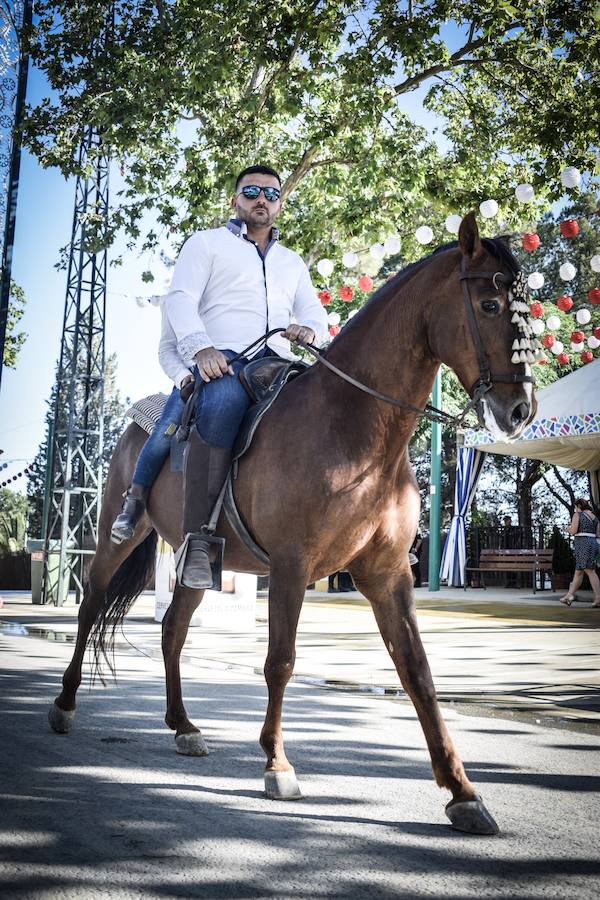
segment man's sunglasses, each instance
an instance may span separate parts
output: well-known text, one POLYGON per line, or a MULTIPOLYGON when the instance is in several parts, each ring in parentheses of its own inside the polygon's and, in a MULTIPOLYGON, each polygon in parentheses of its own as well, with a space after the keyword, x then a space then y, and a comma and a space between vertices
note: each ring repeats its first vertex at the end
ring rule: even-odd
POLYGON ((248 185, 241 188, 237 195, 243 194, 245 198, 250 200, 258 198, 261 192, 262 191, 266 200, 269 202, 275 202, 280 199, 281 190, 273 187, 263 187, 256 185, 248 185))

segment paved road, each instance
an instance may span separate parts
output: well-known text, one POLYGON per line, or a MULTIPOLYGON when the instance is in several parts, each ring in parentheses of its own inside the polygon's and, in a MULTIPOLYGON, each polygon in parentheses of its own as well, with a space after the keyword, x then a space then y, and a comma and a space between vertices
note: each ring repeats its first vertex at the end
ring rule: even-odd
MULTIPOLYGON (((162 725, 164 685, 160 661, 123 647, 118 655, 119 684, 81 690, 77 723, 71 736, 55 735, 48 730, 45 715, 71 649, 69 642, 24 636, 13 625, 0 634, 0 761, 0 892, 10 898, 132 897, 281 898, 418 898, 422 897, 595 898, 600 870, 597 835, 600 813, 597 733, 481 715, 464 715, 453 707, 444 713, 469 771, 503 830, 499 838, 471 838, 450 831, 443 814, 444 793, 434 786, 422 735, 410 704, 400 698, 326 689, 297 681, 289 686, 285 719, 288 750, 300 776, 305 799, 296 803, 273 803, 262 798, 262 756, 257 740, 265 708, 265 684, 250 668, 228 668, 219 655, 207 660, 189 653, 184 669, 188 707, 208 739, 212 754, 203 760, 176 756, 170 732, 162 725)), ((53 637, 69 637, 73 611, 30 610, 38 621, 45 615, 53 637)), ((142 614, 127 627, 140 638, 152 628, 142 614)), ((5 607, 2 618, 15 622, 29 618, 5 607)), ((243 637, 228 635, 234 650, 243 637)))

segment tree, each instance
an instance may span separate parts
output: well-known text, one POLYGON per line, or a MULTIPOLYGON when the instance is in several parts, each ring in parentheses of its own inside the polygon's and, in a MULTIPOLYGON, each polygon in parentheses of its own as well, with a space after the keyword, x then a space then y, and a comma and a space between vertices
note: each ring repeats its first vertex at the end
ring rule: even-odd
POLYGON ((0 555, 12 554, 24 549, 27 517, 27 501, 24 495, 13 492, 3 487, 0 491, 0 555))
POLYGON ((15 368, 18 354, 27 336, 25 332, 19 332, 15 331, 17 324, 24 314, 26 301, 24 290, 11 279, 11 286, 10 291, 5 340, 3 351, 3 365, 9 368, 15 368))
MULTIPOLYGON (((102 458, 104 479, 117 442, 126 424, 125 411, 129 404, 128 400, 122 401, 120 394, 115 385, 116 375, 116 354, 107 357, 105 365, 104 428, 103 454, 102 458)), ((56 400, 56 385, 53 385, 46 415, 46 432, 33 462, 28 476, 27 497, 29 513, 29 534, 35 536, 42 535, 42 518, 48 449, 48 439, 49 427, 53 420, 56 400)))
POLYGON ((250 161, 266 161, 283 171, 286 209, 282 222, 288 243, 312 261, 343 246, 361 250, 392 232, 402 233, 408 260, 419 251, 413 236, 415 222, 428 221, 439 234, 447 211, 468 211, 489 195, 500 199, 503 218, 514 228, 523 212, 513 205, 512 186, 531 179, 542 199, 555 199, 563 192, 558 178, 565 159, 584 170, 597 171, 595 130, 600 32, 593 0, 563 3, 532 0, 471 2, 375 0, 359 3, 342 0, 293 0, 277 5, 260 0, 213 3, 118 0, 110 4, 41 1, 36 8, 39 19, 29 41, 32 60, 46 75, 54 94, 27 111, 24 141, 44 166, 58 166, 66 176, 78 172, 76 152, 85 128, 93 123, 102 133, 103 150, 121 165, 124 185, 100 243, 110 243, 122 227, 134 243, 141 235, 141 216, 154 209, 157 222, 143 237, 144 248, 155 248, 162 236, 174 230, 182 239, 198 228, 210 227, 225 217, 234 174, 250 161), (424 106, 440 115, 447 152, 442 152, 407 112, 411 92, 422 86, 426 91, 424 106))

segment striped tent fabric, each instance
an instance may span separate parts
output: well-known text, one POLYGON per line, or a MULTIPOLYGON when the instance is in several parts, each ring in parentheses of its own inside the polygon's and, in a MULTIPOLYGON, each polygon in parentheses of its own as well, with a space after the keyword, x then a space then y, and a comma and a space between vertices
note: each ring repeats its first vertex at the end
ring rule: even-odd
POLYGON ((458 447, 454 505, 454 511, 449 534, 444 547, 440 570, 440 578, 446 580, 448 585, 462 587, 465 582, 466 552, 466 531, 465 518, 470 508, 481 472, 486 458, 484 453, 471 447, 458 447))

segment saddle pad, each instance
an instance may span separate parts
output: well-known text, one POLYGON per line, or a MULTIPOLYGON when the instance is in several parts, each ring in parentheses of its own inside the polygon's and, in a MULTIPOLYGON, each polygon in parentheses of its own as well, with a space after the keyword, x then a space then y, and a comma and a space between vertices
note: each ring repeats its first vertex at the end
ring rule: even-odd
POLYGON ((125 415, 130 418, 144 430, 149 434, 151 434, 161 415, 168 398, 165 394, 159 393, 148 396, 137 401, 126 411, 125 415))

